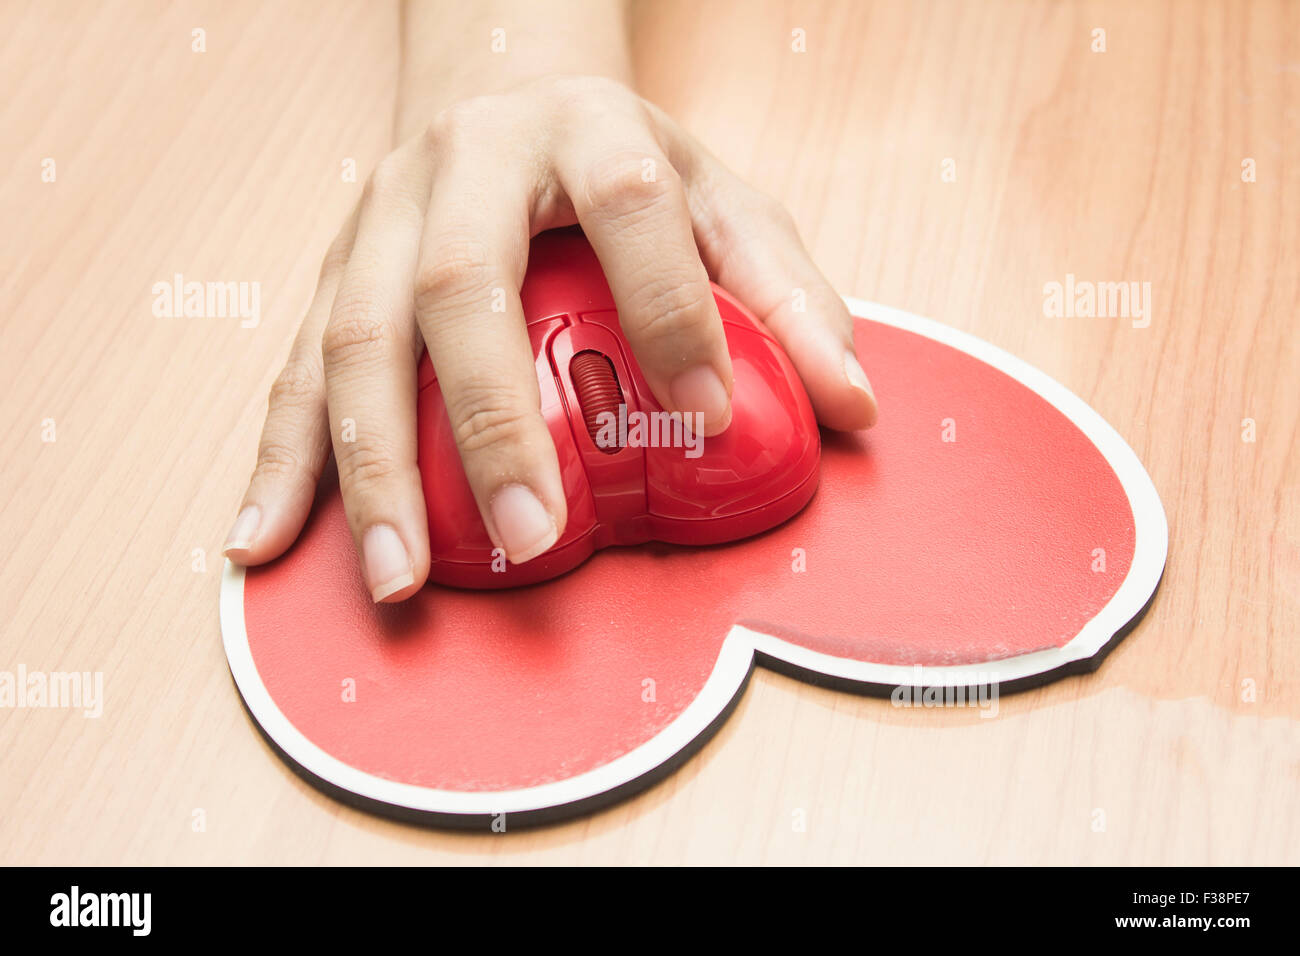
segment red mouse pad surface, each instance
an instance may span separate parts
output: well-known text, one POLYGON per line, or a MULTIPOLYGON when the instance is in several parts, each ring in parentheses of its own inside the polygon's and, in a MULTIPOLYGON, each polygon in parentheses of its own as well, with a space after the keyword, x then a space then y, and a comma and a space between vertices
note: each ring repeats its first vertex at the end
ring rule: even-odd
POLYGON ((518 590, 473 592, 430 586, 402 606, 374 605, 363 586, 336 483, 327 478, 301 540, 278 562, 245 571, 227 564, 222 593, 222 626, 230 667, 249 712, 274 748, 297 772, 336 797, 389 815, 443 825, 535 822, 592 809, 648 784, 677 765, 727 717, 756 661, 819 683, 915 702, 1011 690, 1094 667, 1148 605, 1163 572, 1168 534, 1159 495, 1131 449, 1093 410, 1044 374, 980 340, 925 319, 850 299, 857 321, 857 347, 883 407, 878 427, 855 435, 824 434, 820 487, 808 508, 783 526, 747 541, 706 548, 653 545, 603 550, 564 577, 518 590))

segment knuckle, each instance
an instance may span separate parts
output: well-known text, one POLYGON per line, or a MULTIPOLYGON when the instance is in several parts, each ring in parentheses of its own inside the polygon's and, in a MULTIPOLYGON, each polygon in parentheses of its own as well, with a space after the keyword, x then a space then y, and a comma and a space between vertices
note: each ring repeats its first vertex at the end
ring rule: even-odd
POLYGON ((322 337, 322 354, 327 363, 338 363, 345 362, 359 355, 381 352, 387 355, 388 347, 395 339, 395 332, 392 325, 375 317, 369 310, 345 308, 337 312, 326 327, 322 337))
POLYGON ((590 209, 612 216, 626 215, 641 210, 652 209, 663 204, 680 190, 680 181, 676 172, 666 160, 648 155, 624 152, 598 161, 587 170, 584 178, 582 192, 590 209))
POLYGON ((453 150, 483 124, 485 116, 491 113, 496 97, 484 95, 464 99, 444 109, 435 116, 424 130, 424 147, 431 151, 446 151, 453 150))
POLYGON ((445 148, 456 136, 462 122, 461 115, 455 106, 442 111, 425 127, 422 144, 423 149, 430 154, 435 154, 439 150, 445 148))
POLYGON ((292 360, 281 372, 272 384, 269 395, 269 404, 271 408, 308 406, 318 403, 323 395, 323 381, 319 370, 305 362, 292 360))
POLYGON ((383 449, 366 443, 359 442, 345 445, 342 454, 336 449, 336 455, 339 459, 340 479, 353 492, 365 496, 390 484, 401 470, 390 454, 383 449))
POLYGON ((307 474, 309 470, 303 458, 293 446, 285 442, 270 438, 264 438, 259 447, 255 472, 260 475, 292 478, 307 474))
POLYGON ((638 330, 643 337, 658 341, 670 339, 702 339, 708 336, 714 328, 711 289, 699 283, 676 283, 660 282, 648 286, 634 299, 633 314, 639 317, 638 330))
POLYGON ((494 385, 479 385, 462 391, 449 406, 455 440, 462 452, 471 454, 497 447, 507 447, 524 441, 532 413, 526 404, 509 389, 494 385))
POLYGON ((420 135, 420 147, 426 153, 433 153, 442 143, 446 134, 447 119, 445 111, 438 114, 425 126, 420 135))
POLYGON ((403 169, 391 153, 383 159, 376 165, 367 182, 367 195, 372 196, 386 196, 390 195, 399 189, 403 176, 403 169))
POLYGON ((420 157, 410 149, 404 148, 385 157, 373 170, 365 185, 362 202, 364 206, 378 208, 388 214, 423 213, 427 197, 420 193, 422 179, 412 166, 420 157))
POLYGON ((625 85, 611 78, 592 75, 561 75, 544 81, 547 93, 556 107, 576 115, 590 118, 594 114, 602 114, 612 109, 627 112, 642 101, 625 85))
POLYGON ((415 301, 417 309, 422 313, 432 310, 440 301, 480 291, 487 286, 489 273, 488 256, 486 250, 476 243, 460 240, 433 243, 434 251, 420 268, 415 280, 415 301))

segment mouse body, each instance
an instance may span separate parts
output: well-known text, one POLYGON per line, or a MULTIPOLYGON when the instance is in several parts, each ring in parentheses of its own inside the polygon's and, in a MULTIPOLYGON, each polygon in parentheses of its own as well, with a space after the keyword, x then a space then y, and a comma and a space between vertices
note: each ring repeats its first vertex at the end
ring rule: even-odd
POLYGON ((759 534, 795 516, 815 494, 818 478, 820 436, 810 401, 788 357, 770 333, 730 295, 713 285, 733 364, 732 421, 723 433, 708 437, 696 436, 680 416, 669 416, 655 400, 622 333, 614 301, 597 258, 578 227, 541 233, 532 240, 521 298, 535 356, 542 410, 556 448, 568 504, 567 525, 554 547, 521 565, 510 564, 493 548, 465 475, 432 364, 426 353, 419 364, 418 457, 428 516, 432 560, 429 578, 437 583, 465 588, 499 588, 538 583, 572 570, 601 548, 657 541, 687 545, 717 544, 759 534))

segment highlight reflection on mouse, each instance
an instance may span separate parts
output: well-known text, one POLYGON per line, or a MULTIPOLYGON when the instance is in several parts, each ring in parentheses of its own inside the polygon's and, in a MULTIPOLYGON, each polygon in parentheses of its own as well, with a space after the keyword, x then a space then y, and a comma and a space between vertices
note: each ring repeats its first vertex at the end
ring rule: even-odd
MULTIPOLYGON (((39 442, 10 442, 0 509, 13 533, 0 584, 10 612, 1 667, 0 857, 23 863, 392 863, 1212 865, 1300 860, 1282 766, 1293 757, 1300 651, 1276 639, 1299 626, 1292 439, 1300 411, 1288 304, 1300 298, 1295 262, 1295 33, 1284 1, 1241 0, 1247 15, 1101 0, 1065 12, 1052 3, 672 0, 290 0, 262 5, 110 0, 102 13, 22 0, 0 11, 0 47, 16 83, 5 118, 15 157, 0 194, 19 238, 7 270, 10 423, 40 423, 39 442)), ((1195 920, 1246 915, 1245 887, 1217 872, 1171 891, 1159 874, 1088 881, 1081 892, 1117 892, 1114 914, 1195 920)), ((1010 925, 1073 900, 1082 925, 1104 907, 1012 874, 1010 887, 898 892, 897 908, 969 898, 1010 925)), ((96 873, 50 888, 52 930, 149 918, 96 873)))

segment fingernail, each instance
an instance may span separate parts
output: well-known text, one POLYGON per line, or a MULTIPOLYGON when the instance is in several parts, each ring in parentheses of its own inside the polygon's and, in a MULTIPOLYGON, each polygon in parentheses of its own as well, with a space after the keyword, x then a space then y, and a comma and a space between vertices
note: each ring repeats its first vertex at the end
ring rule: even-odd
POLYGON ((373 599, 376 603, 410 585, 414 580, 411 562, 401 538, 390 525, 378 524, 370 527, 363 535, 363 554, 367 578, 373 599))
POLYGON ((717 434, 725 430, 731 422, 732 413, 730 400, 722 380, 710 365, 697 365, 679 374, 671 383, 670 396, 677 410, 686 413, 701 413, 704 424, 703 432, 707 435, 717 434))
POLYGON ((869 400, 869 406, 866 412, 866 416, 863 420, 863 427, 873 427, 878 419, 878 405, 871 385, 854 352, 850 349, 845 351, 843 364, 846 378, 850 386, 864 394, 869 400))
POLYGON ((243 508, 239 513, 230 531, 227 539, 223 547, 223 554, 229 555, 233 551, 246 551, 250 549, 259 526, 261 515, 258 505, 250 505, 243 508))
POLYGON ((874 393, 869 381, 856 356, 852 351, 846 351, 844 358, 844 367, 846 376, 850 385, 866 393, 874 402, 875 398, 874 393))
POLYGON ((529 488, 520 484, 513 484, 500 488, 491 500, 490 512, 501 546, 512 563, 521 564, 548 550, 558 540, 558 531, 555 520, 529 488))

